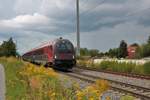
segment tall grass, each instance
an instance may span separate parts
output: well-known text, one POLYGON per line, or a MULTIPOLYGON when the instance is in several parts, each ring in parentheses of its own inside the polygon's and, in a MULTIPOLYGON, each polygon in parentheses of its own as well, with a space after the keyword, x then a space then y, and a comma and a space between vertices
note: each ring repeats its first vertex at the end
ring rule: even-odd
POLYGON ((148 62, 143 65, 138 65, 134 63, 119 62, 115 61, 103 61, 100 63, 93 63, 92 61, 90 62, 91 61, 80 60, 79 62, 78 60, 78 65, 82 65, 80 66, 87 68, 85 67, 90 66, 91 70, 92 68, 95 69, 104 70, 108 71, 121 72, 129 73, 140 74, 149 74, 150 76, 150 62, 148 62))
MULTIPOLYGON (((27 63, 22 61, 15 58, 8 58, 2 57, 4 58, 0 58, 0 63, 4 65, 5 69, 6 79, 6 100, 84 100, 89 100, 89 97, 91 100, 95 99, 99 99, 102 94, 106 91, 108 90, 109 86, 108 82, 103 80, 98 80, 96 83, 89 86, 84 89, 81 89, 79 85, 76 85, 77 83, 70 85, 72 86, 67 87, 63 84, 66 84, 60 80, 59 74, 54 71, 53 69, 49 68, 45 68, 42 66, 37 66, 30 63, 27 63)), ((69 78, 67 81, 68 84, 69 80, 69 78)))
POLYGON ((149 74, 150 74, 150 62, 148 62, 144 64, 143 67, 144 69, 144 73, 149 74))
POLYGON ((98 68, 104 70, 108 70, 118 72, 122 72, 133 73, 137 73, 144 74, 143 67, 142 65, 137 65, 133 63, 128 63, 122 62, 124 63, 119 63, 116 61, 104 61, 100 63, 98 68))
POLYGON ((20 99, 25 96, 26 91, 26 87, 20 80, 18 76, 20 75, 18 74, 21 69, 21 67, 23 64, 23 62, 19 61, 15 60, 17 59, 11 58, 13 57, 6 59, 8 58, 2 57, 4 58, 0 58, 0 63, 4 66, 5 70, 6 87, 6 99, 9 100, 15 100, 17 99, 15 98, 20 99))

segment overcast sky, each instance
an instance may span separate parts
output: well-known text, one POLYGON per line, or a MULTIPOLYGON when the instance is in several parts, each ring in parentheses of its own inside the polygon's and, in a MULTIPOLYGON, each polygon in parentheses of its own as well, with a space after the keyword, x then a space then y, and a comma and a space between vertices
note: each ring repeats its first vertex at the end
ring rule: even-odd
MULTIPOLYGON (((50 41, 57 38, 61 37, 66 38, 72 41, 75 46, 76 42, 76 23, 75 0, 0 0, 0 44, 3 40, 7 40, 9 37, 13 37, 14 40, 17 41, 18 50, 21 54, 47 41, 50 41)), ((150 34, 150 0, 80 0, 80 13, 81 43, 81 47, 85 47, 94 49, 98 49, 101 51, 105 51, 118 46, 121 40, 125 40, 129 44, 137 42, 141 44, 145 42, 150 34)))

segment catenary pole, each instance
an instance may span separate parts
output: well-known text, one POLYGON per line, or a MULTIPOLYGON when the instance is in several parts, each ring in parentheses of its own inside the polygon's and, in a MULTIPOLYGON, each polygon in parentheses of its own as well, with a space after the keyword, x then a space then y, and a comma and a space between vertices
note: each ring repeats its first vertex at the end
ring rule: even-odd
POLYGON ((80 25, 79 12, 79 0, 76 0, 76 11, 77 23, 76 22, 77 26, 77 52, 76 50, 77 56, 80 56, 80 25))

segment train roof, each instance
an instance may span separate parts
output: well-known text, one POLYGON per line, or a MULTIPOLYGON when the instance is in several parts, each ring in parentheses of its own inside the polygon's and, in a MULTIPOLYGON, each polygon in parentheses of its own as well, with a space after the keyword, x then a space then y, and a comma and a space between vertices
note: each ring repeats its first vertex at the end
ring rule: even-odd
POLYGON ((60 39, 55 39, 55 40, 44 43, 37 47, 32 49, 29 51, 24 54, 29 53, 31 52, 42 48, 45 47, 55 44, 57 42, 62 40, 69 41, 68 39, 58 38, 60 39))

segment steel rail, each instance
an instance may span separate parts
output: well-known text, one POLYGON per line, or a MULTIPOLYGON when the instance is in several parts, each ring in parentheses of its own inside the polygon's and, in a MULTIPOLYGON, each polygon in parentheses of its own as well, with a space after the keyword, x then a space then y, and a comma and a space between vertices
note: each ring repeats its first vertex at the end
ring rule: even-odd
POLYGON ((106 70, 108 71, 105 70, 95 69, 88 67, 76 66, 76 68, 80 68, 81 69, 93 71, 106 73, 111 74, 119 75, 129 77, 140 79, 143 79, 150 80, 150 75, 134 74, 132 73, 118 72, 110 71, 106 70))
MULTIPOLYGON (((150 100, 150 96, 149 94, 147 95, 146 93, 150 93, 150 89, 141 87, 140 86, 136 86, 129 84, 124 83, 110 80, 106 79, 103 80, 106 80, 111 83, 110 84, 111 89, 116 90, 114 91, 124 92, 122 93, 130 94, 134 96, 142 99, 143 100, 150 100)), ((76 78, 90 83, 94 83, 96 80, 101 79, 103 78, 93 76, 91 75, 83 74, 78 72, 74 72, 68 73, 70 72, 64 73, 64 72, 62 73, 68 76, 76 78)))

